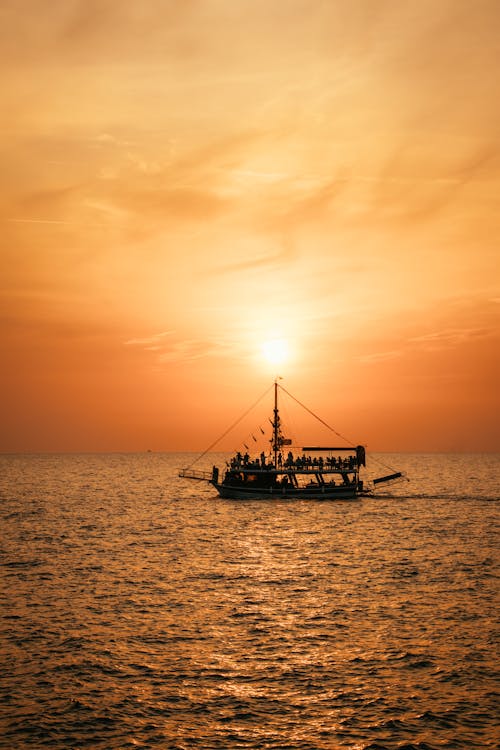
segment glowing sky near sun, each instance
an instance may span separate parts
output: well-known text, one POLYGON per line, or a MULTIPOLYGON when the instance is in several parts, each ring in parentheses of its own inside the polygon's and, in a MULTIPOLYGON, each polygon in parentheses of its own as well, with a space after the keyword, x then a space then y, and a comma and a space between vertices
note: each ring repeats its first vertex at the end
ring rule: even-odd
POLYGON ((499 286, 499 4, 494 0, 277 0, 143 0, 50 0, 5 0, 0 7, 0 61, 2 68, 1 273, 1 367, 2 418, 0 451, 202 449, 275 375, 278 364, 286 386, 332 423, 377 450, 500 450, 498 418, 499 286))

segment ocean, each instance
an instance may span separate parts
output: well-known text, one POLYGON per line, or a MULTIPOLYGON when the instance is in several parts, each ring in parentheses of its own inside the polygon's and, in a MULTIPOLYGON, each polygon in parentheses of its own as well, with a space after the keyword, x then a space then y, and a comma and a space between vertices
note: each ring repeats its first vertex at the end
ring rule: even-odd
POLYGON ((379 456, 387 465, 406 472, 411 481, 381 487, 377 496, 350 501, 221 501, 210 485, 179 479, 176 472, 195 457, 186 454, 148 453, 99 455, 0 455, 1 595, 0 748, 50 748, 54 750, 145 748, 164 750, 276 749, 423 750, 499 748, 498 622, 500 455, 408 454, 379 456))

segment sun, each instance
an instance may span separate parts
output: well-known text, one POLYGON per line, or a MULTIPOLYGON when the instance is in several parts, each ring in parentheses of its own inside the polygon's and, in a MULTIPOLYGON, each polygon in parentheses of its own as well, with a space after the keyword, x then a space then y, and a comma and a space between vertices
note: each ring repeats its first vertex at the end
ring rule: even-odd
POLYGON ((281 365, 288 361, 290 355, 288 343, 285 338, 274 338, 264 341, 261 345, 261 352, 263 357, 269 364, 276 365, 281 365))

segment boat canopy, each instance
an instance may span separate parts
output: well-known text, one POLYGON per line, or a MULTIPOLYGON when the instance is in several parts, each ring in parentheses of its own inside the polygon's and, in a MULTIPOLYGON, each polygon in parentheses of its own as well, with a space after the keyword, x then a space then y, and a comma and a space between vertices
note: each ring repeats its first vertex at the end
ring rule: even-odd
POLYGON ((344 451, 354 453, 356 453, 356 447, 345 446, 341 447, 324 447, 310 446, 306 446, 301 449, 304 451, 317 452, 344 451))

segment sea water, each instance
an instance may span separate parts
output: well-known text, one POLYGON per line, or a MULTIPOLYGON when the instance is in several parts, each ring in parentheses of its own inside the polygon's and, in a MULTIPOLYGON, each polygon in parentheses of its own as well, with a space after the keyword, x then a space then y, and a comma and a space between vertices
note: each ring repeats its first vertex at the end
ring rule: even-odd
POLYGON ((498 513, 500 461, 499 455, 380 455, 383 465, 406 471, 411 481, 379 488, 378 495, 353 501, 221 500, 210 485, 179 479, 176 472, 194 458, 185 454, 0 456, 1 596, 0 748, 102 749, 149 748, 178 750, 259 748, 322 749, 498 748, 498 513))

